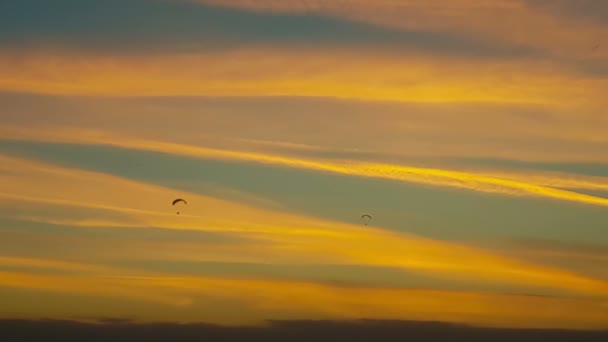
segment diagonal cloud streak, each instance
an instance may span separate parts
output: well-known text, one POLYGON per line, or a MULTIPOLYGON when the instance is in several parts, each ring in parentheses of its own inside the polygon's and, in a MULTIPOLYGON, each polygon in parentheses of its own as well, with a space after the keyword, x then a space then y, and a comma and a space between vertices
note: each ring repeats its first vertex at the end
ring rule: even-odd
MULTIPOLYGON (((354 176, 386 179, 442 187, 449 187, 510 196, 529 196, 608 207, 608 199, 556 188, 518 179, 504 178, 485 174, 428 168, 354 161, 331 161, 299 158, 251 152, 245 152, 225 150, 144 139, 131 138, 100 131, 57 128, 52 130, 26 130, 22 128, 5 128, 0 130, 4 139, 28 140, 112 146, 131 149, 151 151, 207 159, 253 162, 354 176)), ((606 184, 600 183, 598 188, 604 188, 606 184)))
MULTIPOLYGON (((404 30, 458 33, 493 44, 497 42, 546 50, 554 54, 571 58, 589 59, 589 49, 596 44, 598 38, 606 35, 608 27, 600 23, 569 15, 574 11, 546 11, 540 6, 530 6, 529 1, 523 0, 488 0, 484 1, 468 0, 436 1, 414 0, 402 1, 380 0, 260 0, 256 1, 242 0, 180 0, 182 1, 254 11, 294 14, 322 15, 345 18, 389 28, 404 30)), ((605 57, 604 53, 596 58, 605 57)))
MULTIPOLYGON (((5 156, 0 157, 3 174, 0 181, 3 197, 10 199, 9 204, 18 201, 21 205, 41 203, 36 199, 43 197, 42 203, 85 208, 101 209, 129 215, 125 221, 114 217, 112 226, 119 226, 121 221, 127 226, 154 227, 220 232, 252 240, 250 244, 239 243, 236 260, 243 262, 243 255, 252 256, 258 262, 272 260, 301 263, 322 262, 385 266, 416 270, 450 278, 461 277, 489 281, 549 287, 596 295, 608 295, 608 282, 591 278, 568 271, 531 264, 514 259, 495 256, 490 252, 460 244, 436 241, 409 234, 397 233, 376 228, 364 227, 253 207, 183 191, 178 194, 191 200, 190 210, 206 215, 171 215, 167 213, 167 199, 177 194, 175 190, 100 173, 62 167, 5 156), (4 170, 20 170, 12 175, 4 170), (255 254, 264 250, 262 257, 255 254)), ((230 248, 216 250, 229 257, 236 249, 230 248)), ((82 226, 91 226, 90 220, 82 226)), ((213 255, 203 251, 200 255, 213 255)), ((70 224, 79 224, 74 219, 70 224)), ((103 219, 105 225, 109 219, 103 219)))

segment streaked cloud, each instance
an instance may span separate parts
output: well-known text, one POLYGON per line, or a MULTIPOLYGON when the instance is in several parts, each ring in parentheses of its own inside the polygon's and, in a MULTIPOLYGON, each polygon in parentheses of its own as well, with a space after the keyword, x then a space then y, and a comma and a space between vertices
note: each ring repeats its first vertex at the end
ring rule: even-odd
POLYGON ((396 55, 381 51, 371 54, 356 50, 330 49, 319 51, 308 49, 283 49, 259 47, 255 49, 244 48, 227 52, 189 53, 146 56, 108 56, 70 52, 3 51, 0 61, 0 90, 65 95, 130 96, 321 96, 350 99, 411 102, 453 102, 524 103, 542 104, 557 107, 597 108, 605 103, 603 95, 608 88, 608 80, 588 78, 575 72, 555 72, 555 66, 545 62, 474 62, 420 54, 396 55))
POLYGON ((592 176, 584 176, 573 174, 554 172, 528 172, 524 174, 511 173, 496 171, 486 171, 492 177, 510 179, 524 182, 528 182, 546 187, 577 190, 591 190, 608 191, 608 177, 592 176))
MULTIPOLYGON (((260 153, 224 150, 165 142, 124 137, 100 131, 83 131, 68 129, 49 130, 36 132, 29 130, 17 129, 6 131, 13 132, 13 138, 46 141, 107 145, 140 150, 153 151, 208 159, 231 160, 269 164, 362 177, 380 178, 398 181, 411 182, 434 186, 452 187, 470 190, 514 196, 534 196, 557 200, 561 200, 603 206, 608 206, 608 199, 604 198, 546 186, 524 180, 525 175, 513 178, 502 178, 486 174, 440 169, 416 167, 355 161, 344 161, 340 162, 287 157, 260 153)), ((601 188, 605 186, 604 182, 600 182, 594 187, 601 188)), ((551 179, 545 179, 544 183, 556 183, 551 179)), ((594 184, 593 179, 589 179, 585 184, 594 184)))
POLYGON ((467 37, 455 35, 450 32, 403 31, 340 18, 333 18, 321 15, 300 15, 269 13, 254 13, 238 9, 190 3, 186 1, 110 0, 100 6, 93 0, 82 0, 77 3, 67 0, 57 0, 49 7, 34 0, 12 1, 11 6, 0 12, 0 18, 5 24, 0 36, 7 47, 24 48, 56 47, 73 48, 102 53, 110 50, 114 53, 131 55, 162 54, 167 51, 202 52, 232 49, 245 45, 268 44, 290 47, 351 47, 363 44, 369 48, 389 48, 393 51, 410 49, 439 52, 446 54, 474 58, 503 58, 515 55, 528 56, 535 52, 519 48, 507 48, 500 45, 478 42, 467 37), (30 14, 33 8, 44 9, 45 19, 32 18, 30 14), (98 20, 100 16, 105 20, 98 20))
POLYGON ((524 0, 523 3, 527 5, 538 9, 542 11, 547 11, 555 15, 560 16, 573 17, 580 20, 584 20, 595 21, 599 24, 608 25, 607 17, 608 13, 608 7, 605 2, 596 0, 582 0, 580 1, 558 0, 547 2, 540 0, 524 0))
POLYGON ((608 279, 608 248, 600 243, 578 243, 565 240, 535 239, 504 241, 496 244, 490 248, 500 254, 511 256, 538 263, 571 269, 576 269, 589 275, 602 279, 608 279))
MULTIPOLYGON (((9 130, 14 126, 27 129, 61 127, 105 130, 124 135, 191 145, 335 159, 361 159, 371 161, 427 165, 440 164, 456 165, 471 158, 487 158, 486 166, 494 166, 498 168, 537 168, 556 170, 548 163, 582 163, 607 164, 608 158, 604 152, 608 147, 604 132, 608 129, 608 120, 601 111, 563 110, 542 106, 466 103, 405 103, 297 97, 293 98, 190 97, 129 98, 60 97, 19 94, 3 94, 0 99, 5 104, 4 129, 9 130), (298 123, 299 130, 292 130, 294 122, 298 123)), ((475 166, 483 166, 480 159, 475 166)))
MULTIPOLYGON (((187 303, 187 299, 183 297, 163 295, 157 292, 141 289, 135 290, 126 286, 113 286, 109 284, 104 284, 99 278, 120 276, 126 274, 136 274, 137 270, 124 269, 92 264, 49 259, 26 258, 20 257, 0 257, 0 287, 41 290, 55 292, 85 294, 93 294, 112 297, 122 297, 171 305, 183 305, 187 303), (35 268, 39 271, 47 271, 42 273, 22 272, 15 272, 14 268, 35 268), (13 267, 8 271, 1 269, 8 266, 13 267), (66 275, 66 270, 72 274, 66 275)), ((152 274, 148 272, 143 274, 152 274)))
POLYGON ((5 287, 39 290, 64 293, 91 294, 107 297, 124 297, 136 300, 150 301, 168 305, 185 305, 189 304, 189 299, 185 297, 162 295, 155 291, 148 291, 140 288, 134 289, 123 286, 112 286, 94 277, 47 275, 27 273, 9 272, 4 272, 0 271, 0 286, 5 287))
MULTIPOLYGON (((211 318, 211 322, 226 323, 210 313, 205 307, 206 298, 221 298, 238 302, 244 309, 238 317, 233 317, 227 323, 260 323, 260 313, 276 319, 298 318, 311 315, 329 318, 356 319, 362 316, 374 319, 401 319, 434 320, 494 326, 521 327, 565 327, 589 329, 602 327, 608 314, 604 303, 592 300, 543 296, 534 296, 453 291, 442 291, 390 288, 373 288, 327 285, 308 282, 274 281, 246 278, 196 277, 188 276, 128 276, 87 278, 64 275, 53 276, 36 274, 1 272, 0 286, 22 286, 54 292, 68 291, 81 295, 132 296, 136 299, 144 297, 146 293, 154 293, 157 299, 167 299, 159 304, 182 306, 182 320, 189 321, 195 320, 202 315, 211 318), (187 309, 195 299, 201 307, 197 315, 187 309), (498 312, 493 308, 497 306, 502 307, 498 312)), ((137 320, 146 321, 171 319, 166 314, 174 311, 169 308, 163 310, 159 310, 137 313, 137 320)))
MULTIPOLYGON (((399 267, 453 277, 472 277, 489 281, 497 281, 555 287, 586 293, 608 294, 608 283, 588 278, 566 271, 547 269, 541 266, 527 265, 516 260, 494 257, 491 253, 458 244, 435 241, 410 234, 396 233, 376 228, 357 226, 252 207, 191 193, 177 192, 171 189, 94 172, 66 168, 12 157, 2 156, 4 170, 20 170, 15 175, 5 174, 2 178, 2 197, 12 202, 19 201, 24 206, 40 203, 117 212, 131 216, 125 222, 115 217, 113 226, 141 224, 142 228, 147 226, 219 232, 252 239, 253 251, 265 250, 264 256, 282 262, 308 263, 312 262, 353 263, 384 266, 399 267), (192 203, 184 214, 178 216, 168 210, 168 201, 176 196, 185 197, 192 203), (202 216, 192 214, 196 212, 205 212, 202 216)), ((256 255, 247 251, 247 244, 238 243, 241 255, 256 255)), ((52 219, 49 223, 79 225, 77 220, 57 222, 52 219)), ((220 248, 211 251, 234 253, 234 248, 224 249, 220 248)), ((104 219, 101 225, 108 225, 109 219, 104 219)), ((237 256, 236 262, 243 262, 242 256, 237 256)), ((96 225, 86 221, 83 226, 96 225)))
MULTIPOLYGON (((578 300, 551 298, 456 292, 447 292, 404 289, 370 289, 351 287, 333 287, 308 283, 274 282, 250 280, 227 283, 221 280, 184 277, 157 278, 128 279, 141 284, 151 283, 157 286, 182 288, 194 291, 205 288, 220 296, 231 296, 235 293, 251 293, 253 298, 260 298, 256 304, 264 308, 290 308, 294 306, 310 311, 321 310, 333 317, 354 318, 364 316, 374 318, 400 317, 415 319, 430 319, 463 322, 486 325, 529 326, 542 326, 549 323, 546 318, 556 319, 565 312, 558 309, 561 305, 576 304, 578 300), (490 303, 501 306, 502 310, 498 313, 488 308, 490 303), (542 309, 538 310, 533 309, 536 304, 542 309), (534 322, 536 318, 546 323, 534 322), (437 310, 429 307, 442 308, 437 310)), ((600 325, 604 323, 600 320, 606 317, 606 309, 601 302, 586 302, 594 306, 589 313, 597 318, 585 317, 586 322, 596 321, 600 325)))
MULTIPOLYGON (((582 58, 589 57, 591 48, 607 33, 608 27, 601 22, 591 22, 575 15, 569 15, 577 11, 547 11, 541 6, 530 6, 528 1, 507 1, 495 0, 479 2, 474 0, 440 1, 429 2, 420 0, 395 2, 396 1, 370 1, 366 0, 350 1, 332 0, 328 1, 314 0, 267 0, 254 2, 245 0, 184 0, 205 4, 210 4, 256 11, 269 11, 283 13, 295 13, 318 14, 341 17, 382 26, 407 30, 450 31, 472 36, 483 40, 544 49, 556 54, 582 58)), ((580 7, 578 3, 570 7, 580 7)))
POLYGON ((30 267, 72 271, 95 271, 97 272, 112 271, 113 269, 109 267, 99 266, 95 266, 74 262, 69 262, 60 260, 38 259, 29 258, 11 257, 0 256, 0 265, 3 266, 24 267, 22 266, 30 267))

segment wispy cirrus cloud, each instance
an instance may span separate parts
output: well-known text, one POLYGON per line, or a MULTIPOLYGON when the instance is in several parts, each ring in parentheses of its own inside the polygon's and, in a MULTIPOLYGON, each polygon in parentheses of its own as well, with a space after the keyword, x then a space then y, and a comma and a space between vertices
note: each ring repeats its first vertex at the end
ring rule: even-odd
POLYGON ((181 296, 164 295, 155 291, 151 291, 140 288, 130 288, 126 286, 114 286, 102 281, 98 277, 90 276, 84 276, 47 275, 41 274, 17 272, 6 272, 0 271, 0 286, 4 287, 65 293, 70 293, 85 294, 109 297, 127 298, 132 300, 150 302, 168 305, 176 305, 178 306, 187 305, 191 302, 187 297, 181 296))
POLYGON ((188 299, 184 297, 167 295, 153 291, 142 289, 135 290, 126 286, 113 286, 109 284, 103 284, 103 277, 114 277, 129 274, 153 275, 154 273, 139 270, 87 263, 45 258, 18 257, 0 256, 0 287, 24 289, 66 293, 92 294, 110 297, 119 297, 167 305, 185 305, 189 303, 188 299), (10 270, 4 270, 5 267, 10 267, 10 270), (39 272, 31 272, 32 268, 39 272))
POLYGON ((72 271, 81 272, 85 271, 96 272, 107 272, 115 271, 115 268, 98 265, 91 265, 78 262, 72 262, 60 260, 14 257, 0 256, 0 266, 27 267, 65 271, 72 271))
MULTIPOLYGON (((608 158, 604 152, 608 147, 608 141, 604 133, 608 128, 608 120, 601 111, 561 110, 549 106, 466 103, 420 103, 386 102, 298 97, 173 97, 117 98, 71 97, 5 93, 0 95, 6 114, 3 118, 3 129, 8 131, 14 128, 27 129, 55 127, 105 130, 124 135, 193 145, 335 159, 356 159, 412 163, 426 160, 453 163, 456 159, 481 158, 531 162, 542 169, 542 163, 608 163, 608 158), (292 130, 295 121, 299 130, 292 130)), ((499 163, 498 167, 509 167, 508 163, 499 163)))
MULTIPOLYGON (((130 215, 128 219, 104 218, 98 227, 114 221, 114 226, 120 226, 122 221, 126 226, 159 227, 170 229, 187 229, 221 233, 250 239, 251 253, 247 253, 248 244, 241 241, 236 245, 241 251, 234 261, 243 262, 243 256, 253 256, 254 260, 261 261, 260 256, 252 252, 264 250, 262 259, 301 263, 317 262, 346 263, 397 267, 451 277, 471 277, 482 280, 563 288, 570 291, 598 294, 608 294, 608 283, 589 278, 567 271, 540 266, 494 256, 489 251, 477 250, 460 244, 436 241, 409 234, 395 233, 380 229, 353 225, 253 207, 192 193, 178 192, 172 189, 95 172, 63 167, 11 157, 2 156, 2 165, 5 170, 20 170, 17 174, 4 173, 0 179, 2 187, 1 197, 13 204, 16 200, 23 206, 45 204, 94 209, 130 215), (168 211, 168 201, 177 196, 186 197, 191 203, 181 216, 168 211)), ((228 258, 236 250, 228 244, 228 248, 209 249, 198 254, 210 256, 217 252, 221 258, 228 258)), ((71 219, 69 225, 79 225, 78 220, 71 219)), ((91 226, 91 221, 82 223, 83 227, 91 226)), ((64 219, 55 223, 64 224, 69 223, 64 219)), ((58 218, 51 218, 50 223, 58 218)))
POLYGON ((133 138, 111 134, 107 132, 90 130, 65 129, 37 131, 18 129, 6 130, 13 138, 18 139, 99 145, 107 145, 132 149, 159 152, 206 159, 229 160, 267 164, 361 177, 378 178, 443 187, 450 187, 511 196, 529 196, 602 206, 608 206, 608 199, 544 185, 544 184, 565 185, 571 186, 579 183, 586 188, 605 189, 605 179, 601 177, 593 177, 585 178, 579 175, 578 180, 565 180, 535 175, 536 182, 526 180, 525 174, 505 177, 479 172, 469 172, 446 169, 418 167, 411 166, 346 160, 338 161, 298 158, 273 154, 217 149, 191 145, 178 144, 170 142, 133 138))
MULTIPOLYGON (((83 278, 71 275, 50 275, 10 272, 0 272, 0 286, 14 286, 60 293, 67 291, 84 296, 98 295, 126 297, 133 300, 149 299, 145 294, 154 293, 158 310, 121 312, 114 313, 135 316, 140 321, 165 320, 175 315, 171 306, 181 307, 181 320, 190 321, 205 317, 210 322, 227 324, 260 323, 260 313, 269 318, 280 319, 298 318, 313 315, 317 317, 352 319, 363 317, 374 319, 397 319, 436 320, 490 326, 515 327, 567 327, 583 329, 603 328, 608 314, 603 302, 576 298, 456 291, 440 291, 416 289, 345 286, 322 284, 312 282, 268 280, 242 277, 238 278, 181 276, 157 276, 151 275, 83 278), (239 315, 224 319, 220 316, 214 315, 206 304, 209 298, 222 299, 238 303, 243 309, 239 315), (189 310, 195 303, 202 306, 195 311, 189 310), (500 311, 493 310, 496 305, 501 307, 500 311)), ((49 311, 55 314, 56 308, 49 307, 40 311, 49 311)))
POLYGON ((82 0, 77 3, 67 0, 57 0, 49 7, 32 0, 13 1, 10 7, 0 13, 0 19, 6 24, 0 35, 7 47, 21 48, 46 46, 52 48, 60 47, 104 53, 108 52, 131 55, 162 54, 168 51, 196 51, 205 53, 211 50, 220 51, 250 45, 279 45, 285 47, 349 47, 358 46, 388 48, 393 51, 410 49, 473 58, 509 58, 515 55, 519 57, 534 55, 534 51, 479 42, 462 35, 455 35, 450 32, 434 32, 422 30, 402 31, 347 19, 317 15, 302 15, 250 12, 239 9, 184 1, 114 0, 105 1, 103 6, 96 6, 95 0, 82 0), (35 20, 29 15, 32 7, 44 10, 46 20, 35 20), (100 15, 105 20, 97 20, 100 15))
MULTIPOLYGON (((352 1, 332 0, 328 1, 314 0, 267 0, 254 2, 245 0, 184 0, 184 1, 257 11, 267 11, 285 13, 317 14, 340 17, 386 27, 410 30, 449 31, 475 37, 482 40, 530 47, 560 55, 578 58, 599 58, 607 52, 594 56, 590 54, 591 49, 608 31, 608 27, 600 21, 584 21, 585 17, 576 14, 582 12, 575 9, 585 7, 579 3, 569 6, 575 8, 565 11, 548 11, 542 6, 530 1, 507 1, 495 0, 482 2, 473 0, 441 1, 384 1, 358 0, 352 1)), ((560 8, 560 4, 548 6, 560 8)))
POLYGON ((154 1, 144 0, 106 1, 103 6, 95 6, 95 1, 80 1, 76 4, 70 1, 60 0, 47 7, 33 0, 9 2, 2 12, 5 28, 0 35, 10 46, 33 46, 48 45, 75 46, 99 51, 108 50, 161 52, 167 49, 186 50, 224 49, 254 42, 288 45, 339 45, 346 46, 355 44, 389 46, 393 48, 412 47, 448 54, 483 57, 492 56, 505 58, 520 57, 542 57, 545 52, 576 61, 599 62, 606 56, 604 50, 588 52, 606 32, 605 20, 586 20, 586 18, 602 18, 602 7, 588 2, 544 4, 533 1, 475 1, 461 0, 446 2, 402 1, 332 0, 328 1, 276 0, 249 1, 245 0, 174 0, 154 1), (32 8, 44 8, 44 20, 35 20, 29 15, 32 8))
POLYGON ((575 71, 562 70, 558 73, 553 63, 544 61, 534 62, 507 61, 497 62, 472 62, 467 59, 450 59, 446 57, 415 54, 397 55, 380 51, 372 54, 350 49, 288 49, 259 47, 208 53, 177 53, 147 56, 124 56, 98 55, 76 52, 35 52, 5 51, 0 58, 0 89, 6 91, 18 91, 60 95, 135 96, 313 96, 382 101, 447 103, 470 102, 542 104, 558 108, 596 109, 605 102, 603 95, 608 88, 608 80, 588 77, 575 71))
POLYGON ((608 279, 608 248, 600 243, 593 244, 587 243, 577 243, 569 241, 563 241, 547 239, 522 239, 518 240, 510 240, 493 244, 491 248, 501 254, 508 255, 544 264, 549 264, 558 267, 563 267, 571 269, 575 269, 602 279, 608 279))

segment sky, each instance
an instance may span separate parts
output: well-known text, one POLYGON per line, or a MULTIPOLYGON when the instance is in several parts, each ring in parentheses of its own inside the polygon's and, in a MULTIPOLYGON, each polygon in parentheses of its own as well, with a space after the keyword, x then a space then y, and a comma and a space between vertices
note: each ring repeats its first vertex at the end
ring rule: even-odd
POLYGON ((0 318, 89 320, 107 317, 143 322, 204 322, 223 325, 258 325, 268 320, 329 320, 354 319, 432 321, 505 328, 608 329, 608 112, 608 1, 467 0, 145 0, 69 1, 8 0, 0 2, 0 303, 0 318), (360 215, 373 216, 366 226, 360 215), (176 197, 187 201, 173 206, 176 197))

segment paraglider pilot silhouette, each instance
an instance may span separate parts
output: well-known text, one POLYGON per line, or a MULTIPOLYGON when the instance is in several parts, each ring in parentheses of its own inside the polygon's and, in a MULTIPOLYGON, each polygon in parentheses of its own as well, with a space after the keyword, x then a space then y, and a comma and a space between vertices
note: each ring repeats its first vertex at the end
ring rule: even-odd
MULTIPOLYGON (((179 198, 177 199, 175 199, 172 203, 172 204, 174 207, 177 203, 182 202, 184 203, 184 205, 188 203, 183 199, 179 198)), ((179 210, 178 212, 177 210, 177 214, 180 214, 179 210)))

